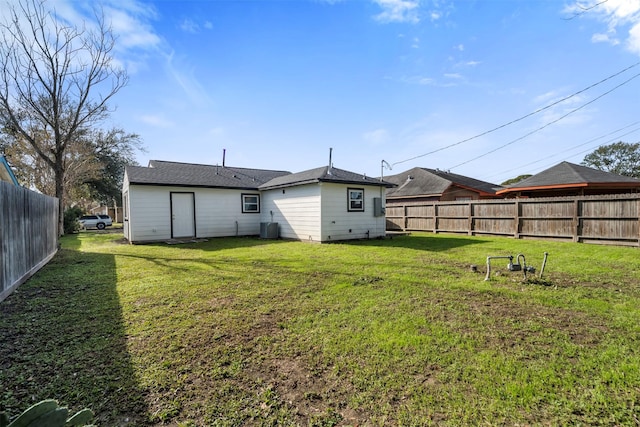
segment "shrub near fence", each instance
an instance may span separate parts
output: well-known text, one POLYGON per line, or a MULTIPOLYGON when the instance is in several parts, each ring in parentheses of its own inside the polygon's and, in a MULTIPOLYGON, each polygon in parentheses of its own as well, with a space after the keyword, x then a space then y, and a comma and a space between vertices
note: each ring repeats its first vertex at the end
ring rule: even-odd
POLYGON ((625 195, 611 195, 545 198, 458 201, 454 202, 423 202, 412 204, 398 204, 388 201, 386 208, 387 230, 444 232, 463 233, 471 235, 500 235, 518 238, 553 239, 589 243, 612 244, 640 246, 640 194, 627 194, 625 195))
POLYGON ((58 199, 33 192, 24 188, 0 181, 0 301, 7 297, 16 287, 23 283, 51 259, 57 251, 58 241, 58 199))

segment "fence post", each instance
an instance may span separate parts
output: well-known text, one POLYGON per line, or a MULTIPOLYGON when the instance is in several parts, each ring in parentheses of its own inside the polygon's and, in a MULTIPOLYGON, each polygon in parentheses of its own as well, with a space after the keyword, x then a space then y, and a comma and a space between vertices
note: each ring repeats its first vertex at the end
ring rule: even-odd
POLYGON ((474 205, 471 199, 468 203, 469 208, 468 213, 468 235, 474 236, 474 205))
POLYGON ((405 203, 403 206, 403 216, 402 220, 403 226, 403 231, 406 231, 407 229, 407 224, 408 220, 407 217, 407 206, 405 203))
POLYGON ((521 203, 520 201, 517 197, 514 204, 515 213, 514 218, 514 238, 518 239, 520 238, 521 228, 521 203))
POLYGON ((638 239, 638 246, 640 246, 640 199, 637 200, 636 214, 638 221, 638 235, 636 236, 638 239))
POLYGON ((573 234, 574 232, 573 241, 579 243, 581 234, 580 225, 581 220, 580 219, 580 212, 581 204, 580 200, 576 199, 574 200, 573 217, 573 234))

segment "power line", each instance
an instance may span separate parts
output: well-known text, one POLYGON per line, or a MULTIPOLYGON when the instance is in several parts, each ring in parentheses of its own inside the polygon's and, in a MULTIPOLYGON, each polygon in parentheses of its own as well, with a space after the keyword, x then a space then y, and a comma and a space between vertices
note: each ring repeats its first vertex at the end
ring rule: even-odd
MULTIPOLYGON (((523 168, 557 156, 559 155, 594 142, 614 134, 620 131, 640 123, 640 120, 603 135, 591 139, 583 143, 571 147, 540 159, 521 165, 518 167, 490 175, 486 178, 490 178, 501 175, 518 170, 522 170, 523 168)), ((622 137, 632 134, 639 131, 640 127, 637 127, 623 134, 619 135, 604 142, 597 144, 597 147, 614 142, 622 137)), ((574 154, 575 155, 583 153, 594 149, 591 146, 590 148, 574 154)))
POLYGON ((416 156, 400 161, 393 163, 393 166, 407 162, 439 152, 470 141, 494 132, 546 110, 576 96, 613 78, 639 65, 640 65, 640 62, 637 62, 624 69, 603 79, 598 82, 548 105, 523 116, 489 130, 468 138, 420 155, 416 156))
POLYGON ((453 169, 482 158, 514 143, 520 141, 533 134, 538 132, 576 112, 591 104, 628 83, 634 79, 640 76, 640 73, 635 75, 623 82, 588 102, 576 108, 554 120, 545 124, 542 126, 524 135, 498 147, 464 162, 458 164, 447 169, 453 169))

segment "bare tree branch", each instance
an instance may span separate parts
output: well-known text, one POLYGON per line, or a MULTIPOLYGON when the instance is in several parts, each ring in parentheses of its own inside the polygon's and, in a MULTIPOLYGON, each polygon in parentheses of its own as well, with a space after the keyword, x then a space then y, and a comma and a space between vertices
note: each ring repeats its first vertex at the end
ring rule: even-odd
POLYGON ((65 158, 71 145, 80 140, 83 132, 98 125, 108 117, 110 112, 108 103, 128 82, 126 71, 115 66, 112 58, 115 41, 112 30, 106 23, 102 13, 96 11, 96 29, 79 28, 58 20, 53 12, 47 8, 46 0, 22 0, 10 9, 9 15, 0 21, 0 119, 4 128, 30 145, 33 151, 55 174, 55 195, 61 200, 59 228, 62 235, 63 218, 66 184, 65 175, 76 165, 65 158))

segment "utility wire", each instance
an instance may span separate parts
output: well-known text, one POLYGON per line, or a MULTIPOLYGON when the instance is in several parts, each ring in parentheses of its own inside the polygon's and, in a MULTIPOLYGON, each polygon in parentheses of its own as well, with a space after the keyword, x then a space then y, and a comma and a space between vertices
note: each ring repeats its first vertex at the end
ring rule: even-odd
MULTIPOLYGON (((518 170, 522 170, 522 168, 533 165, 552 158, 567 152, 586 145, 613 134, 629 127, 636 125, 640 122, 636 122, 609 133, 590 140, 581 144, 575 145, 546 157, 544 157, 535 161, 527 163, 518 167, 490 175, 486 178, 490 178, 501 175, 518 170)), ((598 148, 606 144, 612 143, 620 140, 621 137, 629 135, 639 131, 640 127, 638 127, 627 132, 610 139, 604 142, 596 144, 598 148)), ((574 156, 580 154, 585 153, 594 149, 593 145, 585 150, 573 154, 574 156)))
POLYGON ((551 121, 540 127, 520 137, 476 157, 451 167, 448 169, 453 169, 482 158, 514 143, 520 141, 533 134, 538 132, 576 112, 591 104, 640 76, 640 73, 635 75, 623 82, 588 102, 572 110, 556 119, 551 121))
MULTIPOLYGON (((603 135, 591 139, 585 142, 568 148, 532 162, 527 163, 511 169, 490 175, 486 178, 490 178, 501 175, 518 170, 522 170, 522 168, 529 166, 554 157, 567 152, 594 142, 636 125, 640 123, 640 120, 603 135)), ((622 137, 632 134, 640 130, 640 126, 630 131, 598 144, 598 147, 618 140, 622 137)), ((594 149, 593 147, 586 150, 573 154, 575 155, 594 149)))
POLYGON ((392 166, 404 163, 436 153, 470 141, 494 132, 546 110, 556 105, 580 94, 613 78, 639 65, 640 65, 640 61, 628 66, 628 67, 593 84, 581 90, 563 98, 546 106, 540 108, 530 113, 494 128, 460 141, 451 144, 420 155, 415 156, 404 160, 393 163, 392 166))

